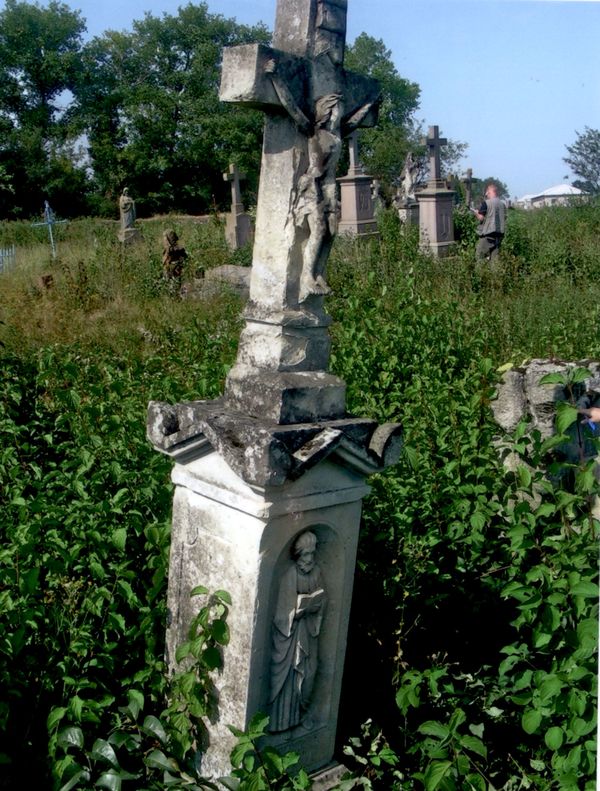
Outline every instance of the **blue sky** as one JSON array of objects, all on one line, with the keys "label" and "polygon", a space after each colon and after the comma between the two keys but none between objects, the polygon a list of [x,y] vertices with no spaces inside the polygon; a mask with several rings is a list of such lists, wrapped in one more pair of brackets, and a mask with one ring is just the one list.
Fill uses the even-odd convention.
[{"label": "blue sky", "polygon": [[[507,183],[511,196],[537,192],[564,181],[565,174],[574,179],[563,159],[566,147],[585,126],[600,129],[600,0],[349,0],[348,37],[351,42],[362,31],[385,42],[401,75],[421,85],[421,102],[417,117],[426,126],[437,123],[446,136],[470,144],[462,167],[472,167],[477,177],[495,176]],[[154,14],[175,13],[182,0],[66,0],[69,5],[80,10],[87,21],[89,35],[97,35],[108,29],[127,29],[148,10]],[[209,10],[248,24],[263,21],[272,29],[276,0],[208,0]]]}]

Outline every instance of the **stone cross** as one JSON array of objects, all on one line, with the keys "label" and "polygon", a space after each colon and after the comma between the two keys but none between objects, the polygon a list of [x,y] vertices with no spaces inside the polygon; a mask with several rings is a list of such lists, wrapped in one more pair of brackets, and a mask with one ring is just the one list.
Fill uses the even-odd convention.
[{"label": "stone cross", "polygon": [[[317,418],[316,408],[328,416],[340,414],[342,398],[331,377],[318,383],[305,381],[307,372],[326,372],[329,355],[328,319],[323,309],[323,297],[330,291],[324,270],[337,228],[336,168],[343,138],[359,127],[375,124],[380,90],[376,82],[343,69],[347,0],[278,0],[272,48],[256,44],[224,49],[220,99],[259,109],[266,113],[249,302],[245,313],[246,327],[241,337],[237,363],[228,376],[225,395],[230,406],[257,416],[265,416],[265,407],[279,423]],[[287,409],[282,404],[291,398],[299,408]]]},{"label": "stone cross", "polygon": [[443,186],[441,178],[441,164],[440,159],[441,147],[447,145],[447,138],[439,138],[439,128],[436,124],[435,126],[430,126],[427,138],[422,138],[422,145],[427,146],[429,159],[429,176],[428,183],[432,185]]},{"label": "stone cross", "polygon": [[241,194],[240,181],[245,180],[246,174],[238,170],[237,165],[233,164],[230,164],[229,168],[223,175],[223,180],[231,183],[231,212],[234,214],[239,214],[244,212],[244,209]]},{"label": "stone cross", "polygon": [[349,136],[349,169],[348,174],[362,173],[362,169],[359,158],[358,136],[358,132],[356,131]]},{"label": "stone cross", "polygon": [[472,197],[473,172],[472,168],[468,168],[466,172],[465,178],[463,178],[463,182],[465,185],[466,193],[465,198],[466,206],[471,207]]},{"label": "stone cross", "polygon": [[44,221],[39,223],[33,223],[31,227],[39,227],[44,226],[48,228],[48,231],[52,255],[52,259],[56,258],[57,252],[53,232],[53,226],[58,225],[65,224],[69,221],[64,220],[60,221],[56,221],[54,213],[46,199],[44,202]]}]

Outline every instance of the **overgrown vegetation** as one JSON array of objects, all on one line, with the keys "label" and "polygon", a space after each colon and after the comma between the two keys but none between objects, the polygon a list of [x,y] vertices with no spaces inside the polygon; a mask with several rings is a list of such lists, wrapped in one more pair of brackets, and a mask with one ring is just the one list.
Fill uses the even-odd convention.
[{"label": "overgrown vegetation", "polygon": [[[568,492],[523,469],[505,473],[491,441],[496,430],[489,409],[500,365],[536,356],[576,359],[600,358],[600,263],[596,245],[600,223],[597,205],[511,215],[502,262],[494,272],[473,262],[468,216],[461,219],[463,250],[454,258],[436,262],[418,254],[416,235],[384,214],[380,242],[337,241],[330,267],[334,370],[348,381],[348,409],[383,420],[401,420],[405,429],[406,451],[399,466],[375,478],[364,511],[339,743],[355,776],[342,786],[381,789],[592,789],[594,772],[597,523],[588,512],[598,484],[585,463],[569,469],[576,486]],[[182,696],[166,704],[163,647],[171,490],[169,461],[152,451],[144,437],[147,401],[217,397],[236,350],[240,303],[228,293],[202,302],[177,300],[162,280],[158,241],[163,227],[174,225],[192,256],[185,276],[230,260],[218,225],[167,219],[143,225],[144,243],[123,255],[112,226],[86,220],[63,229],[56,263],[35,231],[17,223],[0,226],[0,240],[18,243],[16,272],[0,277],[1,402],[0,517],[5,536],[0,553],[0,787],[77,788],[158,788],[168,772],[174,788],[202,786],[187,758],[193,751],[185,721],[201,717],[206,670],[217,662],[214,648],[227,640],[224,615],[227,599],[202,600],[194,658],[204,663],[200,677],[187,676]],[[255,747],[264,723],[256,721],[251,734],[241,734],[231,788],[291,788],[303,780],[285,780],[292,757],[256,781]],[[515,439],[517,452],[534,468],[549,449],[524,425]],[[37,278],[52,273],[55,287],[44,289]]]}]

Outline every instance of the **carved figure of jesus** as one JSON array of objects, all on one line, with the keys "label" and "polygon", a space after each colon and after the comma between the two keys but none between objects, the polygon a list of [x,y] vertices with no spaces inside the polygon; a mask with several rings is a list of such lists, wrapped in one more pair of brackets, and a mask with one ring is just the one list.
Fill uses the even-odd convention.
[{"label": "carved figure of jesus", "polygon": [[273,623],[271,673],[270,718],[269,728],[271,732],[284,732],[303,723],[310,703],[318,667],[318,642],[326,601],[321,572],[315,561],[317,539],[314,533],[306,531],[297,538],[292,549],[293,564],[285,571],[281,578]]},{"label": "carved figure of jesus", "polygon": [[299,128],[307,137],[307,166],[298,179],[293,200],[291,217],[300,237],[305,236],[302,252],[302,267],[299,284],[299,304],[312,295],[325,295],[331,292],[325,278],[325,267],[337,229],[338,211],[336,172],[342,145],[342,138],[357,129],[379,100],[367,103],[344,117],[343,96],[335,92],[316,98],[312,120],[303,112],[285,82],[279,77],[275,60],[270,59],[264,69],[270,76],[281,104]]}]

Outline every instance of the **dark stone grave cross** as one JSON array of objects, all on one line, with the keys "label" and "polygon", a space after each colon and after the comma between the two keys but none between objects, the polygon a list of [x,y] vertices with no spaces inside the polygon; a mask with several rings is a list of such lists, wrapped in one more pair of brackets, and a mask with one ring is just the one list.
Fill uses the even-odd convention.
[{"label": "dark stone grave cross", "polygon": [[441,178],[441,160],[440,162],[441,147],[448,144],[447,138],[439,138],[439,126],[429,126],[428,137],[422,139],[422,144],[428,148],[429,168],[428,187],[433,187],[446,188],[445,182]]}]

